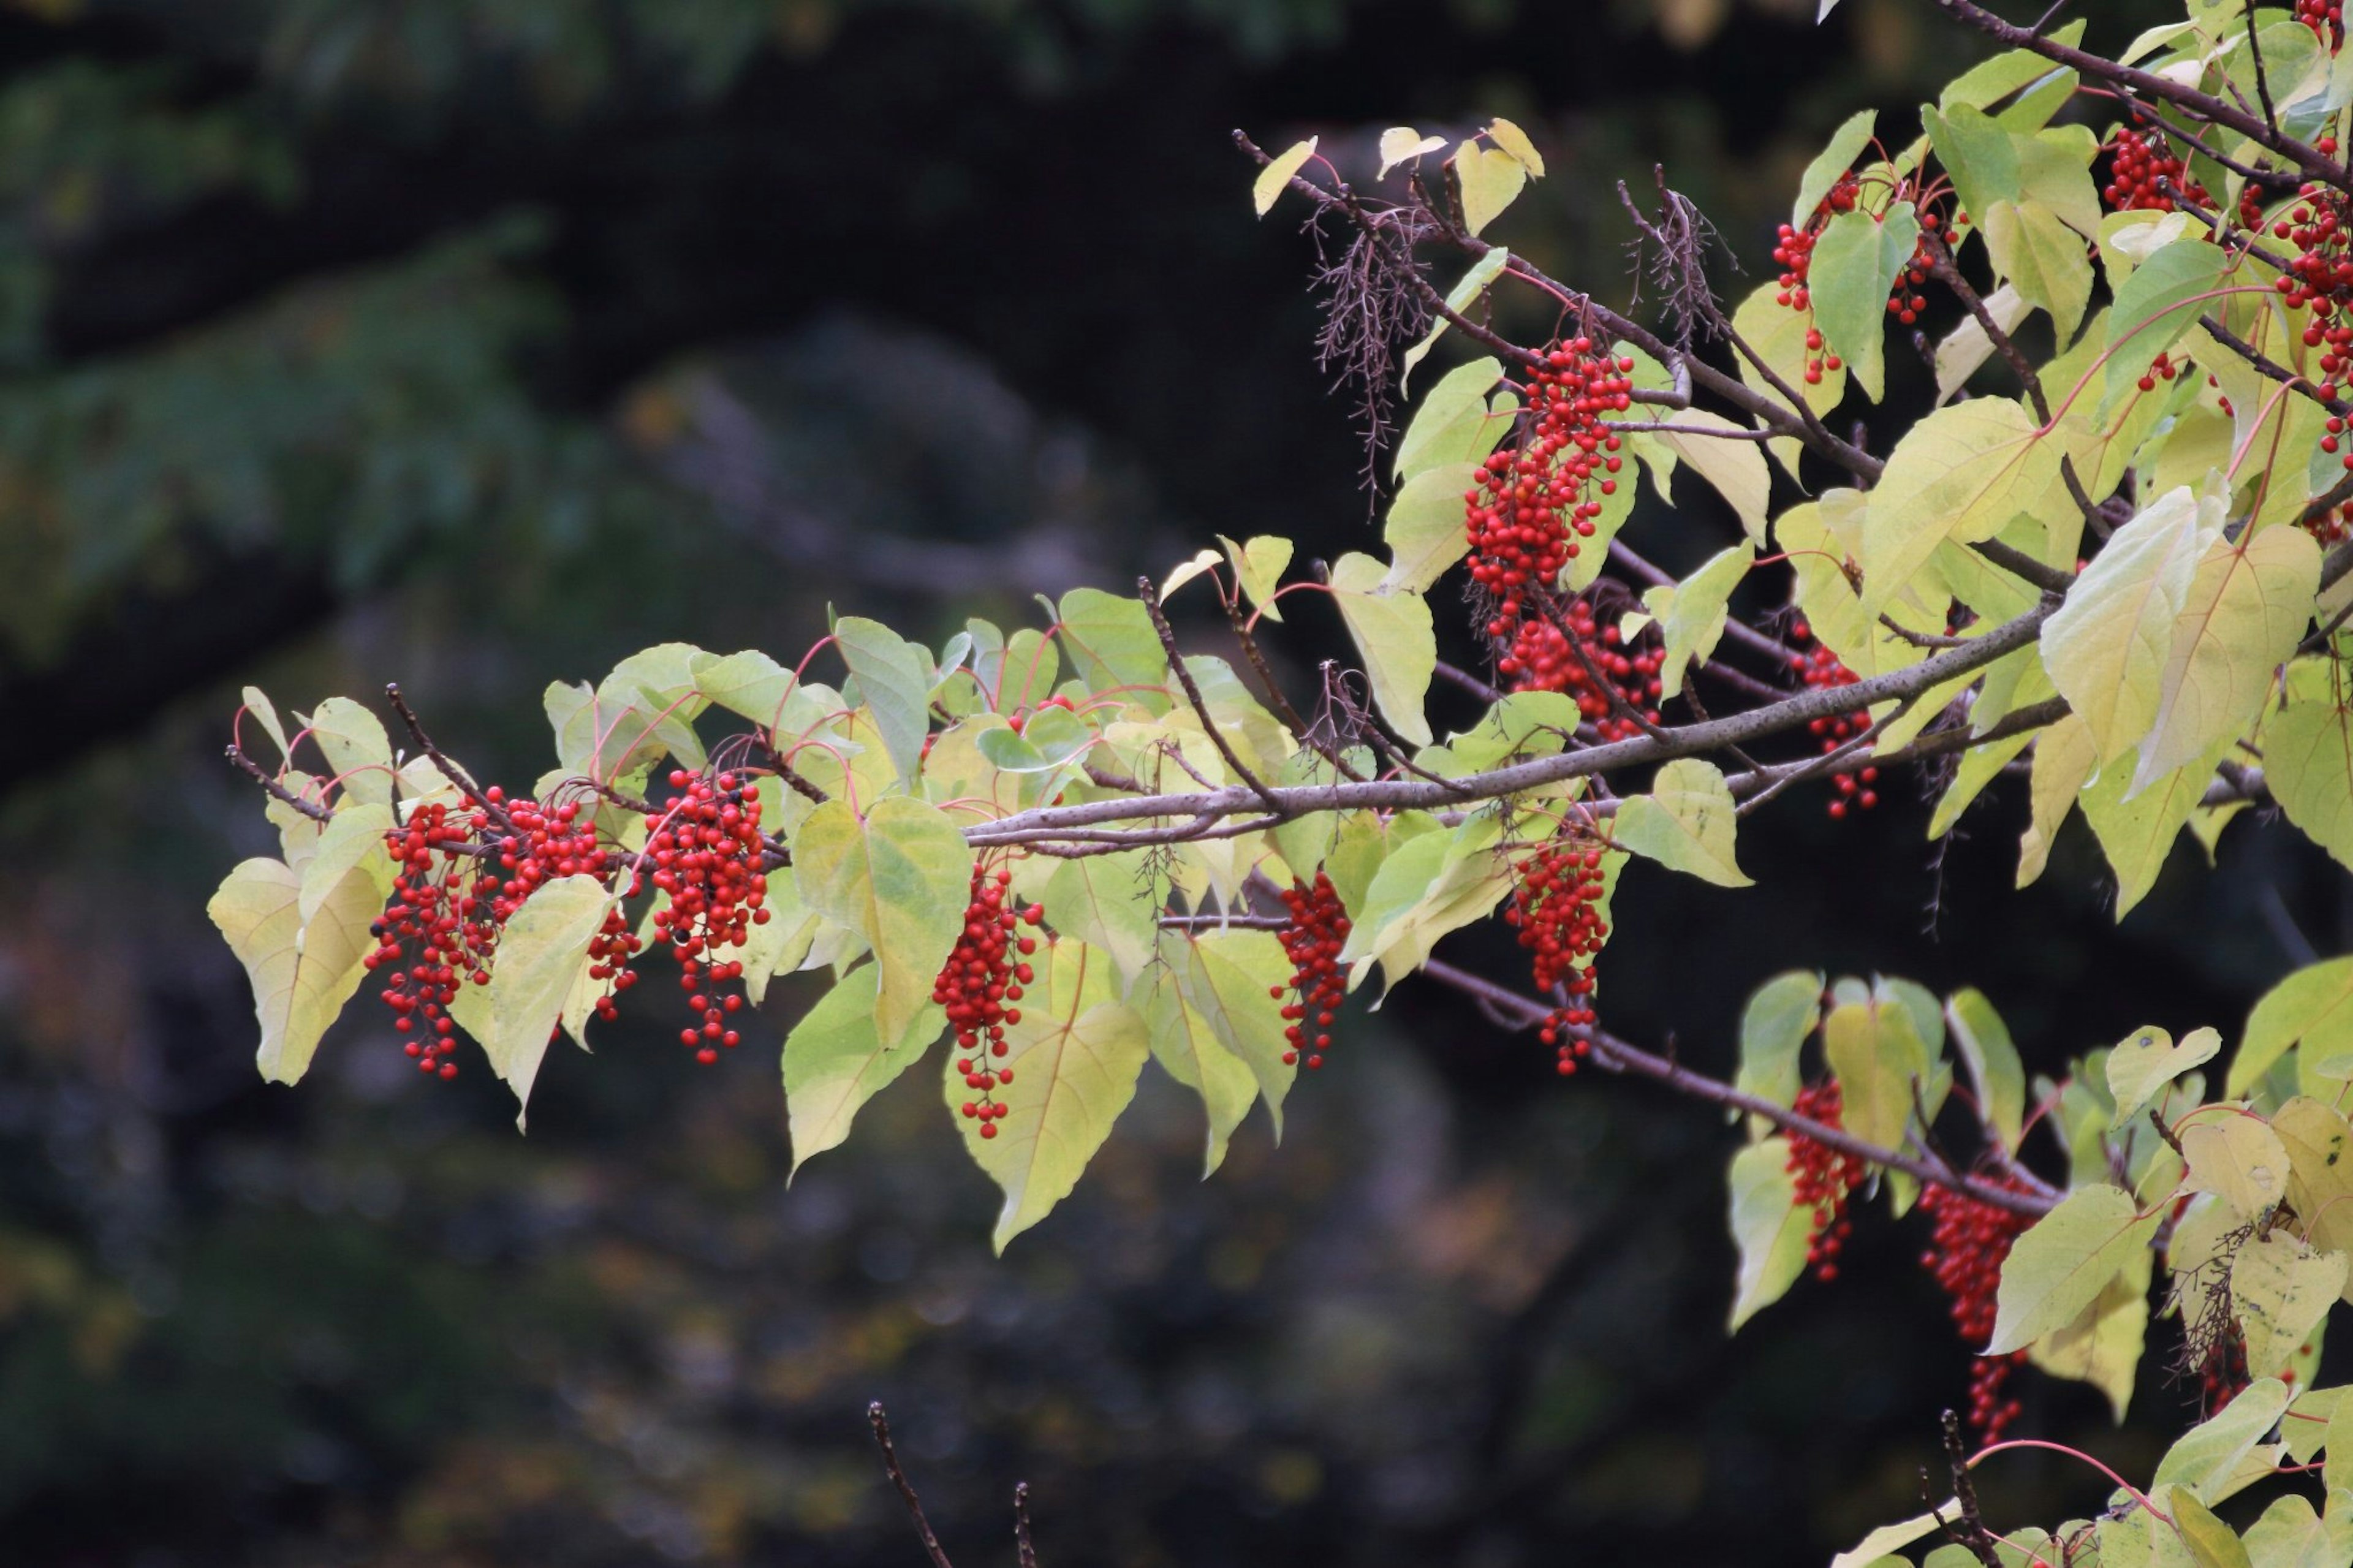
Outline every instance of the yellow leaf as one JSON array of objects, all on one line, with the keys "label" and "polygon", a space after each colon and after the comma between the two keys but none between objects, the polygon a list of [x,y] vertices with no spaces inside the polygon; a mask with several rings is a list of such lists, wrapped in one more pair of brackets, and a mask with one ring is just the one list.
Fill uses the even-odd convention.
[{"label": "yellow leaf", "polygon": [[461,985],[450,1014],[482,1047],[494,1073],[514,1091],[519,1103],[517,1126],[524,1126],[528,1098],[547,1047],[587,961],[586,949],[605,921],[613,899],[596,878],[577,874],[541,885],[504,925],[488,986]]},{"label": "yellow leaf", "polygon": [[2284,1372],[2338,1299],[2348,1281],[2348,1258],[2341,1252],[2318,1253],[2284,1231],[2252,1238],[2241,1246],[2230,1270],[2232,1307],[2242,1331],[2248,1373],[2255,1377],[2275,1376]]},{"label": "yellow leaf", "polygon": [[2327,697],[2300,693],[2265,721],[2262,733],[2264,777],[2274,800],[2294,825],[2341,865],[2353,869],[2353,715]]},{"label": "yellow leaf", "polygon": [[2135,1250],[2145,1250],[2162,1216],[2158,1211],[2141,1215],[2128,1193],[2112,1185],[2097,1184],[2077,1188],[2017,1239],[2000,1272],[1997,1323],[1986,1350],[1995,1355],[2024,1347],[2066,1324],[2099,1296]]},{"label": "yellow leaf", "polygon": [[1377,179],[1386,179],[1392,169],[1400,163],[1432,152],[1442,150],[1447,144],[1442,137],[1422,135],[1410,127],[1391,127],[1382,133],[1378,145],[1381,161]]},{"label": "yellow leaf", "polygon": [[1475,141],[1466,141],[1458,145],[1452,163],[1459,182],[1464,226],[1474,237],[1515,199],[1526,182],[1528,170],[1518,159],[1499,149],[1480,147]]},{"label": "yellow leaf", "polygon": [[2234,1097],[2249,1091],[2289,1048],[2300,1047],[2314,1065],[2353,1051],[2353,955],[2305,967],[2288,975],[2260,998],[2250,1015],[2242,1045],[2227,1075],[2226,1092]]},{"label": "yellow leaf", "polygon": [[804,904],[859,934],[872,947],[881,973],[875,1021],[880,1037],[900,1040],[928,1001],[932,984],[963,927],[974,856],[953,820],[935,807],[910,797],[893,796],[879,801],[862,820],[845,799],[836,798],[816,807],[793,837],[794,871]]},{"label": "yellow leaf", "polygon": [[1947,538],[1965,543],[1991,538],[2021,511],[2034,515],[2052,504],[2052,496],[2071,506],[2059,481],[2060,442],[2041,435],[2033,418],[2015,399],[1982,397],[1936,410],[1913,426],[1894,447],[1879,483],[1871,493],[1861,560],[1865,577],[1865,605],[1876,610],[1899,593]]},{"label": "yellow leaf", "polygon": [[1731,1230],[1739,1253],[1736,1299],[1728,1327],[1735,1331],[1758,1310],[1778,1300],[1804,1271],[1813,1217],[1812,1207],[1796,1204],[1788,1139],[1775,1136],[1746,1146],[1732,1158],[1728,1179]]},{"label": "yellow leaf", "polygon": [[2245,1220],[2254,1220],[2277,1203],[2286,1192],[2291,1168],[2289,1152],[2272,1127],[2254,1116],[2225,1109],[2179,1131],[2187,1167],[2185,1184],[2192,1190],[2212,1193]]},{"label": "yellow leaf", "polygon": [[2095,764],[2095,745],[2081,716],[2071,712],[2042,733],[2036,742],[2030,783],[2031,822],[2021,837],[2020,864],[2014,886],[2022,889],[2040,878],[2054,838]]},{"label": "yellow leaf", "polygon": [[1766,539],[1771,477],[1764,456],[1756,442],[1737,436],[1725,437],[1686,433],[1693,428],[1737,432],[1743,428],[1722,416],[1698,408],[1673,411],[1671,423],[1680,428],[1635,433],[1637,440],[1664,447],[1714,487],[1733,509],[1751,541],[1761,543]]},{"label": "yellow leaf", "polygon": [[2353,1245],[2353,1130],[2341,1113],[2316,1100],[2300,1096],[2287,1101],[2273,1115],[2270,1125],[2291,1162],[2287,1197],[2297,1215],[2306,1239],[2323,1251],[2345,1251]]},{"label": "yellow leaf", "polygon": [[1498,148],[1523,164],[1530,175],[1540,178],[1546,173],[1544,161],[1525,132],[1513,121],[1499,116],[1491,121],[1486,133]]},{"label": "yellow leaf", "polygon": [[377,944],[368,929],[384,906],[367,870],[354,866],[320,897],[307,923],[301,916],[301,878],[281,861],[258,858],[243,862],[232,870],[207,904],[207,913],[249,974],[260,1033],[256,1062],[265,1080],[291,1084],[302,1077],[321,1038],[365,976],[362,960]]},{"label": "yellow leaf", "polygon": [[2108,1053],[2105,1066],[2105,1078],[2116,1106],[2110,1123],[2112,1129],[2124,1128],[2175,1079],[2219,1055],[2221,1041],[2219,1033],[2209,1026],[2196,1029],[2177,1043],[2164,1029],[2145,1026],[2120,1040]]},{"label": "yellow leaf", "polygon": [[1337,606],[1362,655],[1376,705],[1399,736],[1419,746],[1433,740],[1422,706],[1436,663],[1435,632],[1430,606],[1419,595],[1400,589],[1385,589],[1386,569],[1372,556],[1352,552],[1333,565],[1330,585]]},{"label": "yellow leaf", "polygon": [[1712,656],[1723,634],[1728,599],[1755,559],[1755,545],[1746,542],[1716,554],[1677,584],[1655,586],[1643,592],[1642,603],[1660,624],[1666,642],[1660,674],[1662,699],[1679,696],[1687,667],[1694,662],[1704,662]]},{"label": "yellow leaf", "polygon": [[921,1057],[939,1033],[945,1016],[935,1006],[927,1007],[903,1037],[889,1042],[881,1038],[874,1025],[880,967],[870,963],[839,981],[792,1028],[783,1047],[782,1069],[794,1173],[813,1155],[839,1145],[848,1136],[854,1117],[862,1105]]},{"label": "yellow leaf", "polygon": [[1274,158],[1258,175],[1253,186],[1253,199],[1257,216],[1263,217],[1281,196],[1290,180],[1316,151],[1318,138],[1311,137],[1294,144]]},{"label": "yellow leaf", "polygon": [[1914,1117],[1915,1102],[1926,1103],[1932,1064],[1930,1050],[1905,1007],[1873,996],[1838,1004],[1824,1017],[1822,1026],[1823,1053],[1842,1093],[1842,1125],[1854,1135],[1883,1147],[1898,1146]]},{"label": "yellow leaf", "polygon": [[2076,1317],[2030,1347],[2031,1363],[2050,1374],[2091,1384],[2107,1397],[2115,1419],[2121,1424],[2128,1407],[2145,1343],[2153,1257],[2146,1248],[2127,1255],[2118,1273]]},{"label": "yellow leaf", "polygon": [[1281,621],[1280,606],[1272,599],[1293,552],[1293,541],[1278,536],[1254,536],[1240,545],[1220,534],[1219,542],[1224,549],[1245,599],[1271,620]]}]

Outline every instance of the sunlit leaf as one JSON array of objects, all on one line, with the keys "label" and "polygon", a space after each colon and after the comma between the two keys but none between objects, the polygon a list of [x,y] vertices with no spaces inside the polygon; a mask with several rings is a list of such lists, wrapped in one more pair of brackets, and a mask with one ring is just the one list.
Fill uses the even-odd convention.
[{"label": "sunlit leaf", "polygon": [[2069,1322],[2101,1295],[2135,1249],[2145,1249],[2162,1216],[2158,1212],[2140,1215],[2130,1194],[2113,1185],[2097,1184],[2077,1188],[2018,1238],[2001,1268],[1996,1326],[1986,1350],[1994,1355],[2022,1348]]},{"label": "sunlit leaf", "polygon": [[1261,218],[1270,211],[1287,186],[1288,182],[1315,153],[1319,137],[1312,137],[1293,144],[1273,158],[1260,173],[1253,184],[1253,201],[1256,214]]},{"label": "sunlit leaf", "polygon": [[1621,801],[1611,837],[1619,847],[1719,886],[1735,888],[1751,886],[1753,880],[1739,869],[1735,855],[1736,815],[1734,799],[1721,772],[1704,761],[1688,758],[1667,763],[1655,775],[1650,794]]},{"label": "sunlit leaf", "polygon": [[944,1016],[936,1005],[926,1005],[902,1037],[886,1042],[875,1028],[881,967],[870,963],[856,969],[827,991],[787,1035],[782,1053],[782,1070],[794,1173],[813,1155],[839,1145],[847,1137],[858,1110],[922,1057],[944,1026]]},{"label": "sunlit leaf", "polygon": [[794,836],[794,870],[803,903],[861,936],[872,947],[880,974],[876,1013],[877,1034],[894,1041],[902,1038],[928,1001],[931,986],[963,927],[974,856],[953,820],[935,807],[909,796],[881,799],[862,819],[846,800],[836,798],[816,807]]}]

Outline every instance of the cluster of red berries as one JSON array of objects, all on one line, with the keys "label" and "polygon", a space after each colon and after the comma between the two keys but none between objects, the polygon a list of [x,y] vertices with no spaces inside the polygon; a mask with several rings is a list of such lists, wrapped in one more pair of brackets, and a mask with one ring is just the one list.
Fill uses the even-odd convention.
[{"label": "cluster of red berries", "polygon": [[1934,265],[1929,249],[1931,239],[1943,222],[1940,215],[1932,211],[1922,211],[1919,220],[1924,232],[1915,242],[1915,251],[1893,281],[1886,309],[1903,326],[1915,326],[1926,307],[1926,298],[1919,292],[1928,279]]},{"label": "cluster of red berries", "polygon": [[[1920,1259],[1947,1296],[1953,1322],[1965,1344],[1980,1349],[1989,1341],[1998,1317],[1997,1296],[2001,1268],[2015,1239],[2031,1225],[2031,1218],[1949,1188],[1930,1184],[1921,1193],[1920,1206],[1933,1220],[1932,1242]],[[2008,1379],[2026,1352],[2017,1352],[1999,1356],[1979,1356],[1972,1364],[1968,1415],[1973,1429],[1986,1441],[1995,1441],[2021,1413],[2020,1402],[2003,1397]]]},{"label": "cluster of red berries", "polygon": [[2294,17],[2308,27],[2328,46],[2331,54],[2340,50],[2346,38],[2341,0],[2295,0]]},{"label": "cluster of red berries", "polygon": [[[2273,237],[2288,241],[2296,250],[2276,285],[2288,310],[2309,310],[2311,317],[2301,331],[2305,345],[2321,350],[2316,363],[2322,381],[2316,392],[2324,402],[2335,398],[2341,390],[2340,378],[2353,378],[2353,202],[2313,182],[2301,185],[2295,206],[2271,223]],[[2337,452],[2346,421],[2332,415],[2320,446],[2324,451]],[[2323,137],[2315,147],[2333,156],[2336,149],[2335,138]],[[2353,451],[2343,458],[2346,468],[2353,470]]]},{"label": "cluster of red berries", "polygon": [[2161,352],[2153,360],[2148,371],[2137,379],[2137,386],[2144,393],[2153,392],[2160,380],[2169,382],[2175,380],[2181,365],[2174,361],[2168,353]]},{"label": "cluster of red berries", "polygon": [[980,1121],[979,1135],[994,1139],[997,1122],[1009,1109],[992,1096],[995,1088],[1013,1081],[1013,1068],[996,1061],[1008,1054],[1004,1027],[1022,1021],[1018,1004],[1035,975],[1028,958],[1036,952],[1037,938],[1020,933],[1019,925],[1039,926],[1042,920],[1042,906],[1015,907],[1009,897],[1010,871],[1003,867],[989,872],[976,863],[962,931],[933,988],[932,1000],[944,1007],[959,1051],[965,1053],[955,1065],[979,1098],[961,1105],[964,1117]]},{"label": "cluster of red berries", "polygon": [[[2200,1413],[2211,1415],[2235,1399],[2250,1382],[2243,1336],[2233,1321],[2216,1337],[2199,1364]],[[2293,1368],[2283,1374],[2287,1382],[2294,1383]]]},{"label": "cluster of red berries", "polygon": [[1630,647],[1615,624],[1600,625],[1589,598],[1577,597],[1558,607],[1557,617],[1528,617],[1518,622],[1510,648],[1497,665],[1498,675],[1513,692],[1544,690],[1566,693],[1575,699],[1582,720],[1593,725],[1603,742],[1630,739],[1642,732],[1642,723],[1659,723],[1660,672],[1664,655],[1662,639],[1648,629]]},{"label": "cluster of red berries", "polygon": [[2325,550],[2353,537],[2353,509],[2340,506],[2305,520],[2304,526]]},{"label": "cluster of red berries", "polygon": [[1614,493],[1621,464],[1620,435],[1602,427],[1604,420],[1630,407],[1632,361],[1596,353],[1592,339],[1582,336],[1556,345],[1527,380],[1525,439],[1515,447],[1493,454],[1482,467],[1478,485],[1464,495],[1469,574],[1493,607],[1486,633],[1499,643],[1511,641],[1530,595],[1548,597],[1567,561],[1578,553],[1578,540],[1592,535],[1606,496]]},{"label": "cluster of red berries", "polygon": [[743,963],[718,955],[745,944],[752,926],[768,923],[760,801],[744,778],[732,772],[707,778],[679,769],[668,775],[675,793],[664,801],[638,868],[641,879],[669,896],[652,916],[653,930],[669,946],[681,969],[680,984],[698,1026],[681,1030],[681,1041],[705,1065],[716,1061],[720,1047],[733,1048],[741,1042],[729,1016],[743,1008],[741,992],[720,994],[715,987],[741,977]]},{"label": "cluster of red berries", "polygon": [[1286,1026],[1283,1061],[1289,1065],[1303,1059],[1307,1068],[1319,1068],[1332,1042],[1329,1031],[1345,994],[1345,976],[1337,961],[1353,926],[1327,874],[1319,867],[1312,883],[1299,879],[1282,895],[1289,918],[1278,936],[1293,970],[1289,985],[1269,987],[1271,998],[1281,999],[1288,991],[1294,998],[1281,1009]]},{"label": "cluster of red berries", "polygon": [[1517,930],[1519,945],[1530,952],[1533,980],[1538,991],[1566,996],[1539,1029],[1542,1042],[1556,1050],[1556,1071],[1567,1077],[1588,1049],[1587,1033],[1598,1019],[1589,999],[1596,985],[1591,965],[1606,942],[1610,930],[1599,909],[1606,891],[1605,843],[1579,825],[1565,822],[1557,835],[1524,861],[1504,919]]},{"label": "cluster of red berries", "polygon": [[2185,163],[2157,131],[2146,136],[2133,129],[2118,128],[2105,148],[2111,158],[2109,180],[2101,194],[2112,211],[2176,211],[2179,195],[2202,207],[2211,207],[2214,200],[2199,182],[2187,178]]},{"label": "cluster of red berries", "polygon": [[[1791,1132],[1786,1169],[1793,1177],[1793,1206],[1812,1211],[1806,1261],[1820,1281],[1829,1282],[1838,1278],[1838,1259],[1852,1232],[1852,1222],[1845,1215],[1850,1194],[1866,1179],[1869,1166],[1860,1156],[1842,1152],[1811,1137]],[[1833,1130],[1841,1127],[1842,1092],[1835,1080],[1801,1089],[1791,1106],[1796,1113]]]},{"label": "cluster of red berries", "polygon": [[396,877],[385,910],[369,928],[379,944],[362,960],[367,971],[387,970],[381,994],[407,1054],[424,1072],[447,1079],[455,1078],[453,1022],[448,1011],[462,984],[488,984],[488,970],[510,902],[501,896],[501,879],[489,868],[477,839],[490,820],[485,811],[452,814],[446,803],[429,802],[415,807],[406,822],[385,836]]},{"label": "cluster of red berries", "polygon": [[[1827,647],[1817,643],[1791,656],[1790,663],[1805,689],[1837,689],[1855,683],[1860,678]],[[1832,775],[1833,796],[1826,809],[1831,820],[1844,819],[1851,806],[1869,810],[1879,803],[1875,787],[1879,771],[1875,765]],[[1828,755],[1866,731],[1870,722],[1867,713],[1858,710],[1810,721],[1809,732],[1817,738],[1822,754]],[[1810,640],[1810,628],[1801,620],[1791,627],[1793,637],[1801,644]]]}]

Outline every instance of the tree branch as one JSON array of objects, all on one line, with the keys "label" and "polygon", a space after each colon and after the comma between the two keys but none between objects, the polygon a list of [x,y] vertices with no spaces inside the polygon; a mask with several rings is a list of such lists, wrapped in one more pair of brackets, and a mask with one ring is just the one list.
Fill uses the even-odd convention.
[{"label": "tree branch", "polygon": [[880,1449],[886,1474],[899,1493],[919,1533],[934,1568],[953,1568],[923,1510],[915,1491],[901,1466],[894,1448],[884,1407],[879,1401],[869,1403],[868,1418]]}]

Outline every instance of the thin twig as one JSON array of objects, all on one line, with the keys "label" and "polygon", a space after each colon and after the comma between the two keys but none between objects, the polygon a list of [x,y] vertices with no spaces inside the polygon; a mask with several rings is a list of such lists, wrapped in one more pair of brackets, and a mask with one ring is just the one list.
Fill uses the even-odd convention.
[{"label": "thin twig", "polygon": [[516,833],[514,823],[501,805],[491,800],[467,772],[439,750],[423,730],[416,714],[406,701],[397,683],[388,683],[385,689],[386,700],[401,719],[417,745],[462,794],[483,810],[507,834]]},{"label": "thin twig", "polygon": [[1029,1508],[1029,1487],[1026,1481],[1017,1483],[1014,1489],[1015,1535],[1018,1568],[1038,1568],[1038,1560],[1032,1539]]},{"label": "thin twig", "polygon": [[[1237,777],[1271,809],[1275,801],[1267,785],[1244,763],[1210,711],[1194,677],[1187,668],[1155,585],[1149,577],[1137,578],[1139,596],[1162,645],[1167,661],[1187,699],[1219,752]],[[1175,755],[1180,766],[1186,766],[1180,752]]]},{"label": "thin twig", "polygon": [[311,820],[323,824],[332,818],[332,813],[330,809],[304,799],[290,791],[275,778],[251,760],[239,744],[232,743],[225,750],[227,760],[252,777],[270,796]]},{"label": "thin twig", "polygon": [[883,1405],[878,1401],[870,1403],[867,1415],[882,1458],[886,1474],[898,1491],[915,1525],[934,1568],[954,1568],[944,1552],[896,1455]]}]

